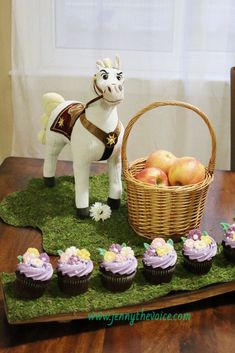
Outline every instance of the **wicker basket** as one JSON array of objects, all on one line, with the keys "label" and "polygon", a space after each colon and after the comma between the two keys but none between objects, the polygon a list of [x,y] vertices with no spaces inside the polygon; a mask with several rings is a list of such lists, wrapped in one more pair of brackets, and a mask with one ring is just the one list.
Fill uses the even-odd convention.
[{"label": "wicker basket", "polygon": [[[186,103],[177,101],[164,101],[160,102],[155,102],[140,110],[129,122],[125,130],[122,147],[122,158],[123,172],[127,187],[128,205],[128,214],[129,224],[137,234],[152,239],[157,236],[161,236],[165,238],[171,237],[175,241],[180,240],[181,236],[186,234],[190,230],[199,227],[201,220],[204,208],[209,185],[212,184],[215,165],[216,151],[216,140],[214,131],[206,115],[196,107]],[[197,113],[203,120],[208,127],[211,138],[212,149],[210,160],[206,169],[205,179],[201,182],[193,185],[160,187],[143,183],[134,177],[137,172],[144,168],[146,158],[139,159],[129,164],[126,155],[126,148],[129,135],[132,128],[136,121],[145,113],[161,106],[177,106],[189,109]]]}]

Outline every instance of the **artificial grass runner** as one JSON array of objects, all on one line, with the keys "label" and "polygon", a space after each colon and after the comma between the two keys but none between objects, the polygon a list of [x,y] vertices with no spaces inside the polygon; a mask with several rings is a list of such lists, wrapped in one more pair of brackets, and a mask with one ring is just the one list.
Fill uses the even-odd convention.
[{"label": "artificial grass runner", "polygon": [[133,305],[142,304],[143,309],[145,303],[154,299],[159,298],[173,292],[195,290],[213,284],[227,282],[235,280],[235,267],[225,259],[221,251],[223,246],[219,246],[219,253],[214,259],[212,268],[208,274],[200,276],[194,275],[186,271],[182,264],[182,257],[179,243],[175,246],[178,254],[177,266],[171,282],[166,284],[156,285],[152,285],[147,282],[142,273],[142,263],[139,259],[138,271],[131,288],[124,292],[120,293],[111,293],[102,286],[98,268],[96,267],[92,275],[88,292],[78,296],[72,297],[68,297],[60,292],[57,283],[57,278],[55,274],[53,279],[45,293],[40,299],[28,300],[18,299],[14,293],[14,286],[15,274],[2,273],[1,278],[3,286],[9,322],[17,322],[48,315],[56,315],[64,313],[73,313],[99,311]]},{"label": "artificial grass runner", "polygon": [[[72,176],[56,177],[56,186],[53,188],[48,188],[44,186],[43,179],[32,179],[24,190],[10,194],[0,203],[0,216],[6,223],[14,226],[25,227],[30,226],[41,230],[43,239],[43,248],[48,254],[57,255],[58,250],[63,250],[70,246],[75,246],[79,248],[86,248],[90,251],[92,259],[96,261],[99,257],[97,247],[107,248],[113,243],[125,243],[133,248],[135,254],[142,254],[144,239],[136,235],[128,223],[126,199],[125,184],[120,209],[113,211],[110,219],[97,222],[91,219],[81,220],[76,217],[75,210],[75,201],[74,180]],[[95,175],[90,177],[90,206],[95,202],[106,203],[108,192],[108,176],[105,174]]]},{"label": "artificial grass runner", "polygon": [[[48,253],[57,255],[57,250],[66,248],[73,245],[79,248],[86,247],[91,253],[91,258],[96,262],[99,258],[97,247],[108,248],[111,243],[125,243],[133,248],[136,255],[142,255],[144,251],[144,238],[137,236],[128,224],[125,188],[123,194],[121,208],[113,212],[109,220],[96,222],[90,219],[80,220],[75,217],[74,194],[74,182],[72,177],[58,177],[54,188],[45,188],[42,179],[32,179],[25,190],[13,193],[6,197],[0,204],[0,216],[6,223],[16,226],[24,227],[28,226],[39,228],[42,232],[44,250]],[[153,285],[146,282],[142,274],[142,264],[140,259],[134,283],[130,289],[122,293],[112,293],[103,288],[101,282],[97,264],[93,272],[88,292],[76,297],[67,297],[60,292],[57,285],[57,279],[55,275],[48,289],[42,297],[35,300],[24,300],[16,298],[14,294],[14,286],[15,274],[1,273],[1,279],[4,291],[8,318],[10,322],[16,322],[47,315],[53,315],[65,313],[87,312],[96,310],[98,311],[132,305],[145,303],[173,292],[195,290],[213,284],[231,281],[235,280],[235,267],[227,261],[221,252],[215,257],[212,268],[208,274],[201,276],[193,275],[186,271],[182,265],[182,259],[181,250],[182,244],[178,243],[175,247],[178,253],[177,268],[172,280],[169,284]],[[107,198],[108,188],[108,178],[106,174],[90,177],[90,205],[97,201],[105,203]],[[219,253],[223,247],[219,245]]]}]

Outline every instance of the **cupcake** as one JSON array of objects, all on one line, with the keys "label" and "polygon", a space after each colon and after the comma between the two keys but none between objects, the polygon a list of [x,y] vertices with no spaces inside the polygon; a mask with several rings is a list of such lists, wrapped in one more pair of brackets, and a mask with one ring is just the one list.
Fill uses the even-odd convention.
[{"label": "cupcake", "polygon": [[18,264],[15,273],[16,273],[15,290],[17,295],[24,298],[33,299],[42,296],[47,286],[50,281],[53,274],[53,269],[49,257],[46,253],[41,253],[35,248],[29,248],[22,256],[18,256],[19,263]]},{"label": "cupcake", "polygon": [[90,258],[90,254],[88,250],[84,249],[79,249],[73,246],[68,248],[64,251],[59,250],[58,253],[60,257],[58,261],[57,271],[58,279],[58,285],[61,291],[64,293],[72,296],[84,293],[88,290],[89,282],[93,269],[93,263]]},{"label": "cupcake", "polygon": [[198,229],[194,229],[189,232],[187,238],[182,237],[183,243],[184,241],[182,252],[184,260],[184,265],[186,269],[195,274],[204,274],[208,273],[211,268],[213,259],[217,252],[217,245],[214,239],[209,236],[207,232],[202,232]]},{"label": "cupcake", "polygon": [[143,273],[145,277],[150,283],[154,284],[167,283],[171,281],[175,268],[177,259],[177,255],[173,246],[173,242],[170,238],[167,242],[162,238],[155,238],[150,245],[144,242],[145,250],[142,261],[143,263]]},{"label": "cupcake", "polygon": [[224,231],[224,239],[222,240],[223,252],[226,258],[230,261],[235,262],[235,224],[230,225],[226,223],[221,223],[221,225]]},{"label": "cupcake", "polygon": [[99,248],[100,255],[103,256],[103,261],[101,261],[99,269],[101,274],[102,283],[105,288],[113,292],[121,292],[126,290],[131,287],[132,284],[137,271],[137,259],[135,258],[133,250],[124,243],[122,245],[116,244],[111,245],[108,250],[103,249]]}]

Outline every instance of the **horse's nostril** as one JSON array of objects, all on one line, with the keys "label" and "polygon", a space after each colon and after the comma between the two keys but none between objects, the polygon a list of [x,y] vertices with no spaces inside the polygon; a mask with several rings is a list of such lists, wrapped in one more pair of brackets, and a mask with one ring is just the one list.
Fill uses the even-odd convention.
[{"label": "horse's nostril", "polygon": [[123,88],[120,84],[118,87],[121,92]]},{"label": "horse's nostril", "polygon": [[111,89],[108,85],[108,89],[111,94]]}]

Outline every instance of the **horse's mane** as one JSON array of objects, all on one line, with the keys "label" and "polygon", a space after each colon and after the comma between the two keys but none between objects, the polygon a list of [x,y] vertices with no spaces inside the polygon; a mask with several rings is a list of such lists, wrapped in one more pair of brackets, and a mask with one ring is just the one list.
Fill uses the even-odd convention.
[{"label": "horse's mane", "polygon": [[118,56],[116,56],[114,62],[109,58],[105,58],[101,60],[97,60],[96,64],[99,70],[102,68],[110,68],[119,69],[121,68],[121,64],[120,57]]}]

